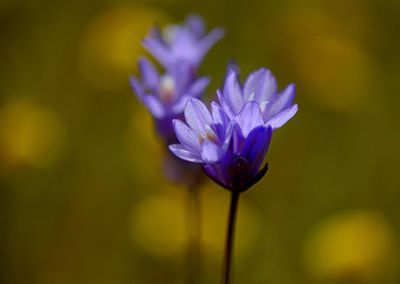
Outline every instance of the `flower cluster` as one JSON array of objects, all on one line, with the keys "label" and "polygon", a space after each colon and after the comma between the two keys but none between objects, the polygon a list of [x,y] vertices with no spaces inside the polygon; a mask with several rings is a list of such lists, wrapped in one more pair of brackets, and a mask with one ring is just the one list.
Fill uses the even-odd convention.
[{"label": "flower cluster", "polygon": [[279,128],[296,114],[298,106],[293,101],[296,89],[292,83],[281,93],[277,92],[276,80],[270,71],[265,69],[260,69],[249,75],[242,88],[235,71],[230,71],[226,78],[222,91],[217,91],[219,102],[211,102],[211,113],[200,100],[193,98],[189,99],[184,110],[185,123],[178,119],[174,120],[174,127],[179,143],[171,145],[170,149],[174,154],[182,159],[196,163],[201,163],[206,174],[217,183],[226,188],[233,191],[245,191],[262,177],[267,169],[267,165],[261,167],[267,153],[271,139],[273,130]]},{"label": "flower cluster", "polygon": [[211,103],[211,112],[200,99],[209,82],[208,77],[198,77],[197,70],[206,53],[223,35],[222,29],[215,29],[205,36],[203,20],[197,16],[189,16],[183,25],[169,26],[161,32],[159,28],[154,28],[148,37],[144,39],[143,45],[165,69],[165,73],[161,75],[147,58],[139,59],[139,67],[141,74],[141,80],[131,77],[131,84],[140,101],[144,104],[153,116],[158,134],[163,138],[171,153],[165,156],[165,173],[174,180],[185,183],[189,189],[197,188],[200,180],[201,167],[207,176],[223,187],[231,191],[231,201],[229,213],[223,272],[223,283],[231,284],[231,263],[233,247],[233,234],[239,197],[240,193],[248,189],[262,178],[268,169],[268,163],[264,163],[274,131],[282,126],[296,114],[298,107],[294,102],[295,92],[295,84],[289,84],[282,92],[278,92],[276,80],[272,73],[263,67],[250,74],[243,84],[240,83],[236,66],[230,66],[221,89],[216,91],[217,99]]},{"label": "flower cluster", "polygon": [[298,105],[293,103],[295,94],[295,84],[289,84],[282,92],[278,92],[276,79],[269,70],[262,68],[251,73],[242,85],[234,68],[230,69],[224,81],[223,87],[216,92],[218,100],[211,103],[211,113],[199,99],[210,81],[208,77],[197,77],[197,70],[206,53],[224,34],[218,27],[206,35],[203,20],[197,16],[189,16],[183,25],[168,26],[162,31],[157,27],[152,29],[149,36],[144,39],[143,45],[165,69],[165,74],[160,74],[153,64],[145,58],[141,58],[138,63],[141,74],[141,80],[131,76],[131,84],[138,98],[147,108],[154,118],[157,131],[174,155],[186,161],[201,164],[205,173],[218,184],[232,191],[245,191],[261,178],[267,170],[267,164],[263,166],[264,160],[268,150],[273,131],[282,126],[297,113]]},{"label": "flower cluster", "polygon": [[165,69],[165,74],[160,74],[151,62],[145,58],[141,58],[138,63],[142,78],[139,80],[134,76],[131,77],[131,84],[134,91],[139,99],[146,107],[152,115],[155,120],[156,128],[158,133],[168,145],[176,140],[172,125],[172,120],[178,118],[182,118],[184,108],[189,98],[194,97],[200,97],[203,93],[209,82],[208,77],[197,77],[197,70],[202,60],[208,51],[223,35],[222,29],[216,29],[205,36],[205,31],[204,24],[201,18],[197,16],[189,16],[184,24],[169,26],[162,31],[157,27],[152,29],[149,36],[144,39],[143,44],[146,49],[154,56]]}]

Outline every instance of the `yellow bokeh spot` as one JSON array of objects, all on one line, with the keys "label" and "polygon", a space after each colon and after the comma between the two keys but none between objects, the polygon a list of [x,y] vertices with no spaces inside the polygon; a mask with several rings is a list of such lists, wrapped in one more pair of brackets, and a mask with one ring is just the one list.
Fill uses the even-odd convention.
[{"label": "yellow bokeh spot", "polygon": [[184,195],[170,188],[168,188],[167,193],[155,195],[141,201],[133,208],[130,221],[131,235],[134,241],[138,247],[153,255],[161,257],[167,256],[181,252],[187,244],[187,238],[185,220],[185,200]]},{"label": "yellow bokeh spot", "polygon": [[0,141],[1,153],[7,166],[15,166],[23,164],[27,164],[39,167],[45,167],[51,165],[61,154],[64,142],[64,136],[65,132],[56,115],[50,110],[35,104],[27,99],[22,99],[18,101],[11,102],[3,107],[0,114]]},{"label": "yellow bokeh spot", "polygon": [[383,217],[379,212],[358,210],[360,211],[352,211],[336,215],[327,219],[315,228],[305,245],[304,254],[305,263],[311,272],[318,277],[347,281],[373,281],[388,274],[393,267],[395,244],[393,233],[391,228]]},{"label": "yellow bokeh spot", "polygon": [[98,15],[90,22],[83,36],[81,47],[80,71],[85,80],[93,86],[101,90],[112,90],[128,84],[128,77],[136,68],[136,61],[140,54],[144,53],[141,43],[141,41],[155,23],[161,24],[166,22],[167,16],[160,11],[145,6],[125,4],[113,7]]}]

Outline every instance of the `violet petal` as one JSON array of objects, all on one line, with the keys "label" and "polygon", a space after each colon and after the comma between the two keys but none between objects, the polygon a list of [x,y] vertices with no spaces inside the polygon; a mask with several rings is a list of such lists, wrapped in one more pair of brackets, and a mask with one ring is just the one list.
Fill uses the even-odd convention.
[{"label": "violet petal", "polygon": [[200,134],[201,133],[205,133],[206,129],[205,130],[205,125],[210,125],[212,121],[211,115],[205,105],[199,100],[195,98],[190,98],[187,103],[184,111],[184,115],[187,123],[194,131]]},{"label": "violet petal", "polygon": [[183,146],[180,144],[172,144],[174,145],[169,145],[169,148],[173,154],[184,160],[191,162],[197,163],[201,163],[203,162],[201,158],[195,153],[191,152]]}]

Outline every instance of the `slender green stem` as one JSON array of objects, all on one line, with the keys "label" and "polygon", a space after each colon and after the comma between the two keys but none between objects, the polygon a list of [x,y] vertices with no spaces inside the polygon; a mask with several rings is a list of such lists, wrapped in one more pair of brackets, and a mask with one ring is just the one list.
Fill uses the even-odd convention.
[{"label": "slender green stem", "polygon": [[234,243],[234,238],[236,218],[239,198],[240,192],[232,191],[231,196],[230,208],[229,212],[228,221],[226,241],[224,261],[223,270],[222,280],[222,284],[232,284],[232,262]]},{"label": "slender green stem", "polygon": [[187,269],[186,276],[187,277],[186,282],[188,284],[196,284],[201,282],[200,275],[201,277],[201,219],[200,196],[200,192],[198,186],[192,186],[188,187],[187,210],[187,217],[186,215],[187,223],[188,236],[187,251],[187,258],[186,265]]}]

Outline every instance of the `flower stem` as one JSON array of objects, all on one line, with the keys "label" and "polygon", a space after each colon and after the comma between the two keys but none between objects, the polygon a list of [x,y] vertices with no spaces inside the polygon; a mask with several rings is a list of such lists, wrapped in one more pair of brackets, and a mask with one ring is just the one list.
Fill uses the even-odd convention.
[{"label": "flower stem", "polygon": [[201,223],[200,192],[198,186],[188,186],[187,213],[187,217],[186,215],[187,223],[188,237],[186,261],[187,272],[186,273],[186,283],[191,284],[195,284],[200,283],[201,267]]},{"label": "flower stem", "polygon": [[224,261],[222,280],[222,284],[232,284],[232,277],[231,273],[232,267],[232,261],[234,242],[234,237],[236,218],[238,205],[239,197],[240,192],[232,191],[231,197],[230,208],[228,219],[228,223],[226,241]]}]

